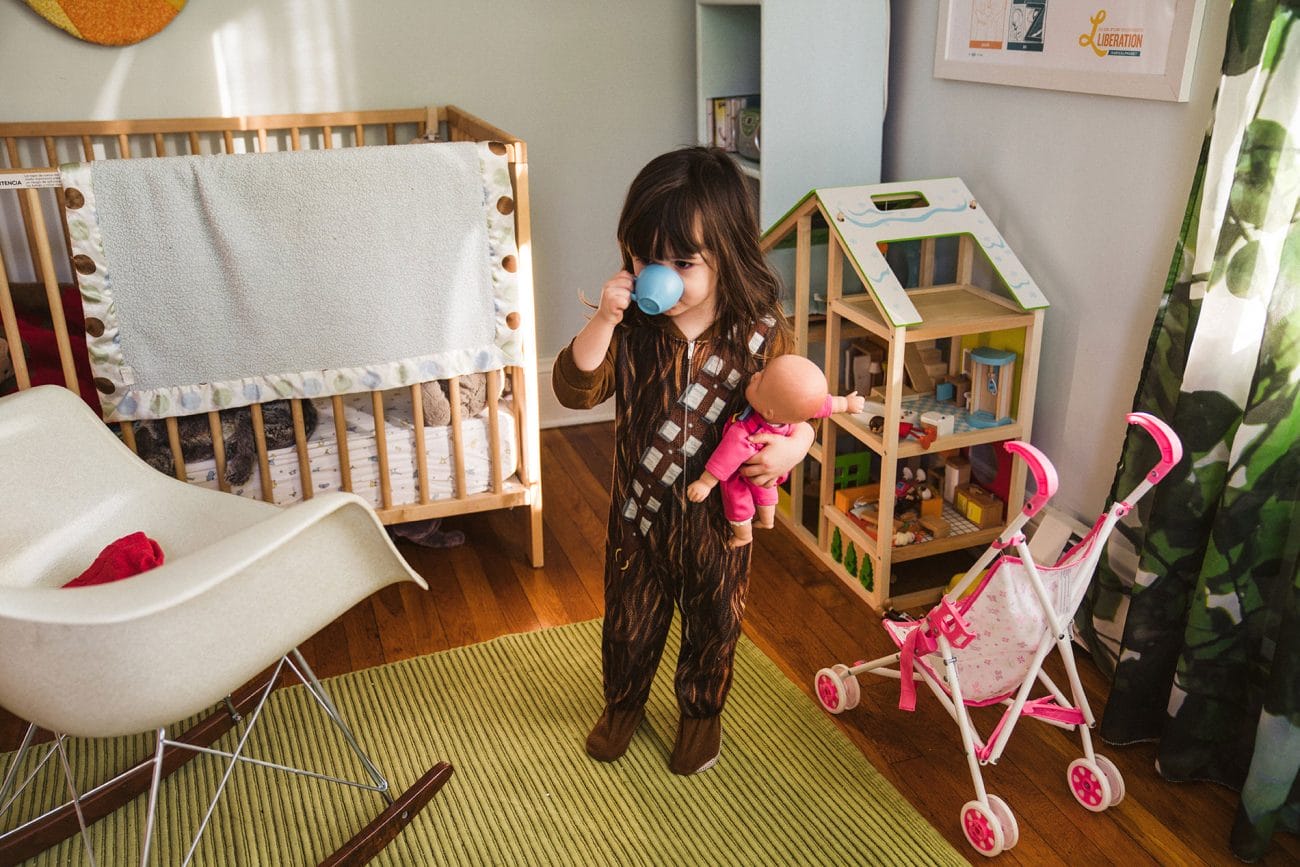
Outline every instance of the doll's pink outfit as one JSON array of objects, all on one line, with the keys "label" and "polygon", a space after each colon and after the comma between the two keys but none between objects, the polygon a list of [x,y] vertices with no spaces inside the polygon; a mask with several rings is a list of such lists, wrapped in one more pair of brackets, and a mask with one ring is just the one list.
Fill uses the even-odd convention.
[{"label": "doll's pink outfit", "polygon": [[[725,515],[729,522],[742,523],[752,520],[758,505],[776,505],[778,498],[778,485],[786,480],[784,475],[771,487],[758,486],[737,471],[748,458],[762,449],[764,444],[751,442],[750,436],[761,433],[773,433],[784,437],[790,435],[794,428],[793,424],[770,424],[750,406],[725,423],[720,443],[713,452],[704,469],[718,479]],[[822,418],[831,415],[833,396],[828,394],[814,418]]]}]

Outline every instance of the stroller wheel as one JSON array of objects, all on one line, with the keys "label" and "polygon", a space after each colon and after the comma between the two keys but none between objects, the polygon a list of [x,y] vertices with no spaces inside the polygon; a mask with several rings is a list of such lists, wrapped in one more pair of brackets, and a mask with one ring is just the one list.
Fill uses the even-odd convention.
[{"label": "stroller wheel", "polygon": [[1121,774],[1112,761],[1103,755],[1096,754],[1095,761],[1107,779],[1110,786],[1110,806],[1114,806],[1121,802],[1125,795],[1125,785]]},{"label": "stroller wheel", "polygon": [[969,801],[962,807],[961,820],[963,831],[967,840],[980,854],[990,857],[1000,854],[1006,847],[1005,837],[1002,825],[995,813],[978,801]]},{"label": "stroller wheel", "polygon": [[1098,764],[1083,758],[1072,761],[1067,772],[1067,781],[1076,800],[1085,808],[1094,812],[1101,812],[1110,807],[1112,795],[1111,788],[1106,775]]},{"label": "stroller wheel", "polygon": [[838,675],[845,694],[844,710],[854,709],[860,702],[860,684],[856,677],[850,673],[848,665],[837,664],[832,667],[833,672]]},{"label": "stroller wheel", "polygon": [[989,794],[987,799],[993,812],[997,817],[1004,833],[1004,849],[1012,849],[1018,842],[1019,834],[1018,823],[1005,801],[998,796]]},{"label": "stroller wheel", "polygon": [[819,701],[826,710],[833,714],[838,714],[847,709],[847,697],[844,685],[838,673],[831,668],[823,668],[816,673],[814,680],[814,689]]}]

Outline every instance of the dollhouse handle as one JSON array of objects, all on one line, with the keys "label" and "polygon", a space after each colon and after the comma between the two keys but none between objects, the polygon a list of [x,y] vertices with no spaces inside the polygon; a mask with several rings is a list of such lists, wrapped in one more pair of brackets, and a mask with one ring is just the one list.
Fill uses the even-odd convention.
[{"label": "dollhouse handle", "polygon": [[1028,466],[1036,484],[1036,492],[1024,505],[1023,512],[1026,517],[1033,516],[1052,498],[1059,486],[1059,480],[1054,465],[1038,449],[1022,441],[1008,441],[1003,445],[1007,451],[1022,458]]},{"label": "dollhouse handle", "polygon": [[1170,426],[1160,419],[1150,414],[1142,412],[1134,412],[1127,416],[1128,423],[1142,427],[1155,441],[1159,449],[1161,457],[1159,463],[1148,473],[1147,480],[1154,484],[1162,480],[1181,459],[1183,450],[1181,442]]}]

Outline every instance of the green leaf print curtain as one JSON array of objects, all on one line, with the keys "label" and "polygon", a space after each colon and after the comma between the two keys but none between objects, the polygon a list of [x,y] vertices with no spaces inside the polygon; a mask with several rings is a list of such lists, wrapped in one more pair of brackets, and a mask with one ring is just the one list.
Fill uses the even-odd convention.
[{"label": "green leaf print curtain", "polygon": [[[1111,744],[1159,739],[1158,771],[1169,780],[1214,780],[1242,790],[1230,847],[1242,859],[1261,856],[1274,830],[1300,828],[1300,570],[1300,310],[1300,222],[1297,218],[1300,166],[1300,0],[1237,0],[1232,8],[1223,72],[1180,238],[1149,345],[1134,406],[1170,421],[1184,442],[1185,459],[1118,527],[1077,618],[1080,636],[1114,679],[1099,734]],[[1148,440],[1136,434],[1126,441],[1113,492],[1128,492],[1157,458]]]}]

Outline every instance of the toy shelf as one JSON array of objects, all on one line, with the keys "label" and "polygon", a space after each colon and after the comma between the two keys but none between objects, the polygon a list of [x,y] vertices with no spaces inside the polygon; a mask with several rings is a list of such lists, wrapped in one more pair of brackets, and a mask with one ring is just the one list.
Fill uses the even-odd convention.
[{"label": "toy shelf", "polygon": [[[998,537],[1007,518],[1023,506],[1027,479],[1023,462],[1012,462],[1004,503],[982,491],[954,485],[952,495],[972,517],[969,521],[949,502],[943,502],[942,513],[920,507],[921,540],[895,545],[895,521],[922,504],[912,499],[899,509],[897,492],[917,493],[904,469],[923,468],[929,456],[941,456],[951,470],[958,450],[1031,436],[1045,299],[960,179],[815,189],[776,223],[762,239],[765,252],[794,248],[793,327],[797,351],[820,362],[835,392],[855,353],[871,352],[872,372],[880,370],[884,381],[874,380],[874,409],[859,415],[837,414],[823,421],[808,461],[791,473],[791,490],[809,494],[788,499],[788,507],[777,514],[848,586],[878,610],[918,606],[938,599],[952,572],[911,568],[905,584],[896,583],[893,565],[985,546]],[[889,516],[874,534],[838,504],[835,474],[841,438],[862,444],[871,455],[868,500],[877,516]],[[903,284],[886,255],[893,245],[920,263]],[[814,283],[813,246],[824,247],[825,274]],[[928,418],[924,442],[903,436],[918,419]],[[865,291],[845,295],[845,275],[852,273]],[[814,296],[826,299],[824,317],[811,311]],[[950,399],[971,394],[965,407]],[[950,265],[944,280],[934,277]],[[930,480],[925,484],[942,499]]]},{"label": "toy shelf", "polygon": [[[915,542],[902,546],[892,546],[892,562],[898,563],[987,543],[995,540],[1003,528],[999,527],[972,530],[922,542]],[[821,508],[827,520],[841,531],[842,535],[855,544],[859,552],[869,552],[877,546],[877,540],[868,534],[851,518],[833,505],[826,505]]]},{"label": "toy shelf", "polygon": [[[1014,422],[994,428],[964,430],[953,434],[939,437],[927,448],[915,440],[899,441],[892,451],[893,457],[901,459],[951,451],[996,441],[1024,438],[1026,434],[1023,426],[1018,422]],[[853,436],[877,454],[885,456],[887,449],[884,436],[869,429],[869,420],[862,415],[844,415],[835,416],[835,424]],[[959,417],[968,415],[965,410],[955,409]],[[996,434],[991,441],[990,434]]]},{"label": "toy shelf", "polygon": [[[1032,325],[1033,315],[1025,313],[1010,302],[987,291],[971,285],[950,284],[906,291],[922,321],[919,325],[907,327],[904,338],[908,342],[919,342]],[[831,303],[830,312],[887,340],[893,336],[894,328],[884,317],[870,295],[865,294],[841,298]]]}]

